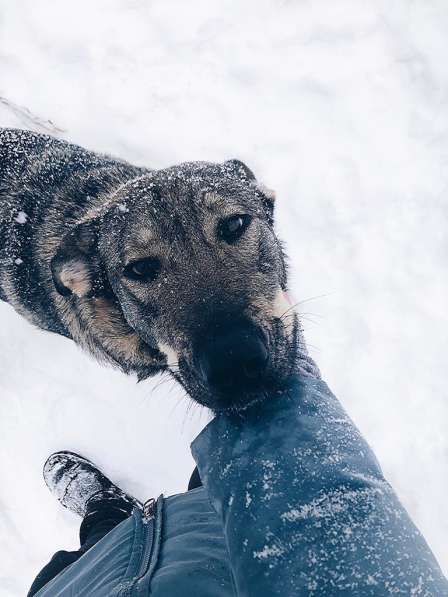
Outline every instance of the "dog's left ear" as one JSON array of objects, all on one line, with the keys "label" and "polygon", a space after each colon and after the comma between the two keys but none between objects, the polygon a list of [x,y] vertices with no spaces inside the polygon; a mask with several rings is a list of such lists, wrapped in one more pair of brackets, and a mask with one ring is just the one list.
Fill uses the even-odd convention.
[{"label": "dog's left ear", "polygon": [[237,176],[239,179],[253,187],[257,195],[261,201],[265,210],[268,220],[271,225],[273,224],[273,218],[275,199],[275,192],[267,187],[256,179],[255,175],[249,167],[241,161],[237,159],[225,161],[224,166],[227,172],[234,176]]},{"label": "dog's left ear", "polygon": [[100,263],[97,249],[98,231],[96,221],[90,221],[79,224],[66,234],[51,262],[51,270],[54,283],[57,291],[64,296],[74,295],[78,297],[92,298],[104,295],[107,283],[106,278]]}]

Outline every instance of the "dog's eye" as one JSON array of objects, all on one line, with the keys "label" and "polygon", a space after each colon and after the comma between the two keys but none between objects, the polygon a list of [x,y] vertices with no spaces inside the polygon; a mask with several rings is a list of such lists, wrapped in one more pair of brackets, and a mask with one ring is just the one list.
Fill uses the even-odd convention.
[{"label": "dog's eye", "polygon": [[132,262],[126,266],[123,273],[127,277],[131,279],[140,281],[151,282],[155,280],[161,271],[161,264],[160,260],[154,257],[150,257]]},{"label": "dog's eye", "polygon": [[252,217],[246,214],[236,214],[238,215],[233,215],[221,221],[218,226],[218,237],[228,243],[231,244],[240,238],[250,224]]}]

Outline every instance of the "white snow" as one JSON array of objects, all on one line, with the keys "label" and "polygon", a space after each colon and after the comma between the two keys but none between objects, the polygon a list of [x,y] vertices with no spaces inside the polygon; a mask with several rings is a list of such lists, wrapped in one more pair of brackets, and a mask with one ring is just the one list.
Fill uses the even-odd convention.
[{"label": "white snow", "polygon": [[[377,495],[382,493],[382,489],[375,487],[371,488],[367,487],[356,491],[350,490],[334,490],[328,494],[320,495],[309,503],[300,505],[296,508],[292,508],[288,511],[280,515],[281,520],[285,522],[294,522],[301,519],[314,518],[330,518],[339,513],[348,510],[358,502],[365,502],[370,500],[374,500]],[[347,536],[352,532],[346,526],[342,531]]]},{"label": "white snow", "polygon": [[[264,0],[181,1],[81,0],[76,3],[27,0],[12,2],[0,1],[0,125],[52,130],[70,141],[157,168],[188,160],[219,161],[235,157],[244,160],[267,186],[276,190],[277,227],[291,256],[291,288],[301,311],[309,346],[325,377],[372,445],[387,476],[448,573],[448,459],[446,371],[447,306],[448,70],[448,6],[446,1],[326,0],[303,2]],[[98,366],[69,341],[34,329],[4,303],[0,304],[0,594],[4,597],[23,596],[37,572],[55,550],[76,548],[78,518],[59,507],[44,485],[40,469],[52,450],[72,449],[96,461],[118,484],[143,500],[162,491],[168,494],[185,489],[193,464],[187,445],[209,418],[169,383],[137,383],[117,372]]]},{"label": "white snow", "polygon": [[20,224],[24,224],[26,223],[28,219],[28,215],[23,211],[19,211],[15,219],[16,222]]},{"label": "white snow", "polygon": [[275,558],[281,556],[285,552],[284,548],[274,545],[270,546],[266,545],[260,550],[253,553],[255,559],[265,559],[274,557]]}]

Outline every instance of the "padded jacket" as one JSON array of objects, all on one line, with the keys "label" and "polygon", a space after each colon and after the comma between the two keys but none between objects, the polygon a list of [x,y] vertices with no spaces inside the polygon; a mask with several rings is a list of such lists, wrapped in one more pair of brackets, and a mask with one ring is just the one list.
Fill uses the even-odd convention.
[{"label": "padded jacket", "polygon": [[392,595],[448,597],[448,584],[427,544],[384,477],[373,453],[324,381],[303,375],[281,393],[272,396],[240,413],[217,415],[192,443],[192,451],[204,486],[172,497],[159,497],[146,517],[138,510],[36,594],[40,597],[147,597],[258,597],[377,596]]}]

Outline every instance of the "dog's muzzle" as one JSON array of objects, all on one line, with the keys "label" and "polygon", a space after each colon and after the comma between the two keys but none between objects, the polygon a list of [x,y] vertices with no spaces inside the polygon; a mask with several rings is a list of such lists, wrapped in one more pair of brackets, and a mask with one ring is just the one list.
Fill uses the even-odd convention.
[{"label": "dog's muzzle", "polygon": [[230,323],[224,320],[216,323],[210,327],[198,343],[195,352],[198,371],[212,392],[221,403],[223,398],[231,404],[240,401],[243,395],[255,392],[262,388],[263,376],[268,366],[269,358],[267,338],[264,333],[258,326],[247,320],[234,321]]}]

